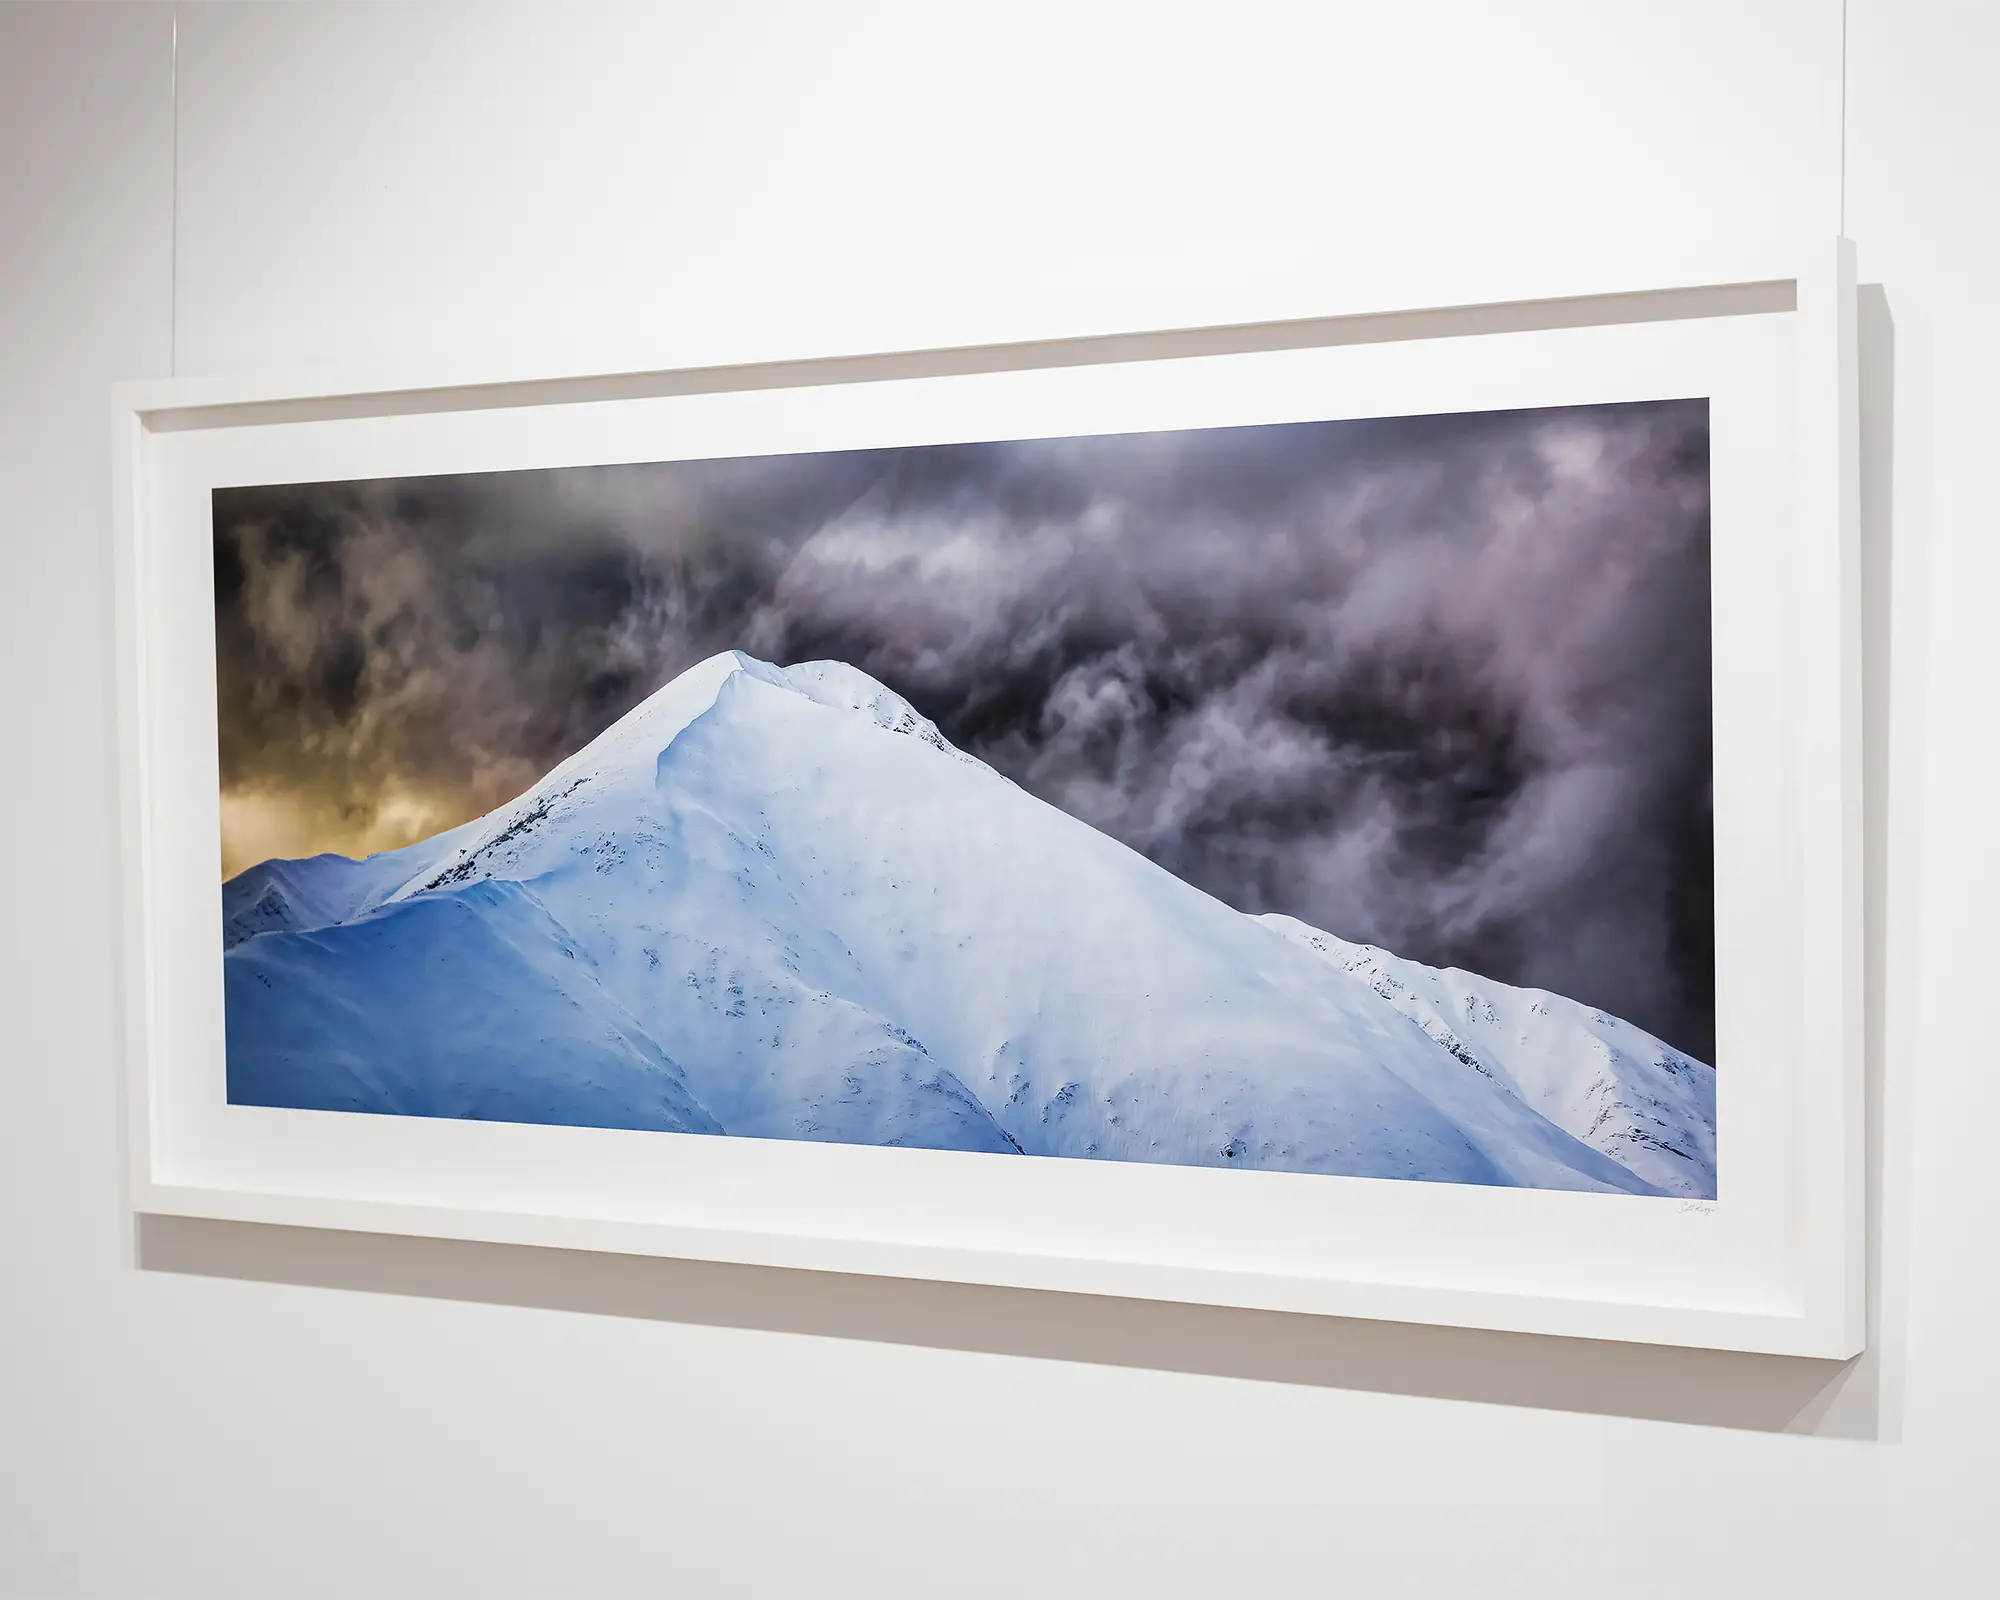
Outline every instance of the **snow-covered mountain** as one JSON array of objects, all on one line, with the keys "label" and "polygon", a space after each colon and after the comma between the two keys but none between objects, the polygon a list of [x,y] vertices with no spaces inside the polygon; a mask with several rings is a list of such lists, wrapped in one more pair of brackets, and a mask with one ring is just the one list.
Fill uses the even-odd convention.
[{"label": "snow-covered mountain", "polygon": [[732,651],[689,669],[510,804],[443,836],[359,862],[328,856],[259,865],[224,886],[229,1093],[232,1102],[1691,1196],[1714,1195],[1714,1073],[1629,1025],[1558,997],[1421,966],[1281,918],[1242,915],[962,754],[897,694],[837,661],[778,668]]}]

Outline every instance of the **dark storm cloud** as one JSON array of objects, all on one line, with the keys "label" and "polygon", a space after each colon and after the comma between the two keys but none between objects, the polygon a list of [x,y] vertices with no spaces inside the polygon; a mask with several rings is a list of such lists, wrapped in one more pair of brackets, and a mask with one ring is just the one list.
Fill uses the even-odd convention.
[{"label": "dark storm cloud", "polygon": [[681,667],[732,644],[780,661],[840,656],[902,690],[961,744],[1042,795],[1244,910],[1285,910],[1344,936],[1584,998],[1713,1059],[1706,403],[1688,402],[227,492],[216,501],[225,777],[253,856],[256,817],[338,846],[397,844],[504,800]]}]

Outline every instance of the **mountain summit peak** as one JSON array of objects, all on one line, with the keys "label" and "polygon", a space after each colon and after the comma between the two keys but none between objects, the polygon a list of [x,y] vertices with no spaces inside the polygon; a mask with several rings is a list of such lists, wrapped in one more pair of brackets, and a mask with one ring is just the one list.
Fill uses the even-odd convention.
[{"label": "mountain summit peak", "polygon": [[732,678],[743,676],[801,697],[828,709],[857,713],[889,731],[911,735],[936,748],[958,755],[936,726],[902,696],[862,670],[843,661],[826,659],[779,666],[737,648],[717,653],[683,670],[548,775],[538,789],[627,748],[644,747],[655,755],[715,704]]},{"label": "mountain summit peak", "polygon": [[830,709],[858,713],[891,732],[913,736],[935,748],[970,761],[953,747],[931,720],[923,716],[908,700],[860,669],[840,660],[813,660],[783,669],[738,652],[732,652],[748,675],[793,692]]}]

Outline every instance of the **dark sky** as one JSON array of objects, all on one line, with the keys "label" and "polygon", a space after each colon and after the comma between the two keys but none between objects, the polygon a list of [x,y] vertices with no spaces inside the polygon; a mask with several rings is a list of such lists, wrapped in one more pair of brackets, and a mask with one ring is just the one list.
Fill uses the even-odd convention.
[{"label": "dark sky", "polygon": [[780,662],[841,657],[903,692],[964,749],[1242,910],[1284,910],[1345,937],[1569,994],[1630,1019],[1705,1060],[1714,1059],[1707,402],[1692,401],[217,491],[215,537],[225,873],[268,856],[389,848],[453,825],[512,797],[677,671],[731,645]]}]

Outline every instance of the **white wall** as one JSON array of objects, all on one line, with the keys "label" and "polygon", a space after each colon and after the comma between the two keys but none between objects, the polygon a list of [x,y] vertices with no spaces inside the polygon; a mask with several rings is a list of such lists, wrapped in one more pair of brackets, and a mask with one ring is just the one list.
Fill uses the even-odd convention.
[{"label": "white wall", "polygon": [[[0,1587],[37,1593],[671,1592],[1968,1593],[2000,1589],[1985,1547],[2000,1405],[1988,1355],[2000,1316],[1985,1130],[1997,1124],[1991,1043],[1972,1020],[1997,958],[1990,604],[2000,560],[1982,490],[1996,411],[2000,11],[1858,3],[1840,7],[1212,7],[179,8],[177,117],[170,9],[0,8],[0,836],[12,841],[0,963]],[[1832,236],[1844,208],[1871,290],[1865,308],[1873,919],[1876,1343],[1851,1367],[259,1229],[131,1224],[120,1206],[115,1108],[105,387],[114,377],[311,365],[416,352],[486,370],[733,359],[1536,295],[1716,276],[1796,232]]]}]

